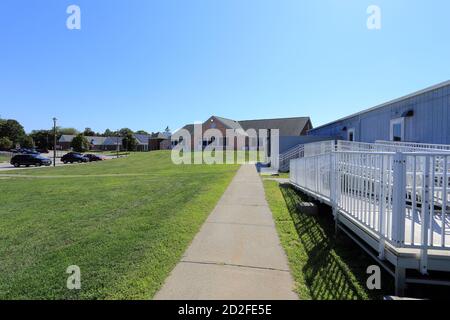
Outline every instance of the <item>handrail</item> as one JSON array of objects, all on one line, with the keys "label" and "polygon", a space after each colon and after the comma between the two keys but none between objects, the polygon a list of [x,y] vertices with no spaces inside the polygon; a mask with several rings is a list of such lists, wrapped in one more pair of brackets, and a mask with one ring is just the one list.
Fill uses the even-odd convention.
[{"label": "handrail", "polygon": [[450,151],[450,145],[440,144],[417,143],[415,142],[395,141],[376,140],[375,142],[376,144],[391,145],[395,146],[396,145],[415,147],[425,149],[426,149],[446,150]]},{"label": "handrail", "polygon": [[[317,197],[330,203],[335,211],[356,221],[362,226],[377,236],[380,243],[385,241],[395,248],[403,248],[420,249],[421,272],[426,273],[427,257],[426,250],[450,250],[450,241],[448,221],[450,217],[450,211],[447,205],[450,201],[450,153],[418,152],[381,152],[359,151],[337,151],[323,154],[291,160],[290,165],[290,179],[291,183]],[[380,250],[384,250],[384,245],[379,245]],[[420,217],[430,217],[429,221]],[[428,238],[422,235],[430,234]]]}]

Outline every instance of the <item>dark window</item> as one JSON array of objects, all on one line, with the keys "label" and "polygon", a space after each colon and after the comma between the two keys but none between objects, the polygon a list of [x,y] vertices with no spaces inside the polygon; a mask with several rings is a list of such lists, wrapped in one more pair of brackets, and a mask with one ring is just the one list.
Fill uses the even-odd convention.
[{"label": "dark window", "polygon": [[354,132],[349,132],[349,135],[348,140],[350,141],[354,141]]},{"label": "dark window", "polygon": [[396,123],[392,125],[393,135],[393,141],[402,141],[402,125],[400,123]]}]

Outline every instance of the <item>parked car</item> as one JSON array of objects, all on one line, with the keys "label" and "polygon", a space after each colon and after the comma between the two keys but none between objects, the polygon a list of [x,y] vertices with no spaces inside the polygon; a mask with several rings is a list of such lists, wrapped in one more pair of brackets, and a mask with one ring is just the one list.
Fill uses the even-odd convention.
[{"label": "parked car", "polygon": [[45,148],[40,148],[42,149],[36,149],[37,152],[42,153],[49,153],[49,150]]},{"label": "parked car", "polygon": [[20,167],[22,165],[29,167],[30,165],[34,165],[38,167],[42,165],[49,166],[53,163],[52,162],[51,160],[42,156],[38,154],[20,154],[13,156],[10,161],[10,163],[16,167]]},{"label": "parked car", "polygon": [[70,163],[68,162],[72,163],[76,162],[77,163],[88,162],[89,160],[88,158],[79,153],[73,152],[72,152],[65,154],[61,159],[61,161],[65,164]]},{"label": "parked car", "polygon": [[24,148],[20,148],[16,149],[12,149],[11,152],[19,154],[38,154],[40,153],[36,151],[36,150]]},{"label": "parked car", "polygon": [[85,154],[84,156],[88,158],[90,162],[97,161],[101,161],[106,159],[104,157],[100,155],[90,154]]}]

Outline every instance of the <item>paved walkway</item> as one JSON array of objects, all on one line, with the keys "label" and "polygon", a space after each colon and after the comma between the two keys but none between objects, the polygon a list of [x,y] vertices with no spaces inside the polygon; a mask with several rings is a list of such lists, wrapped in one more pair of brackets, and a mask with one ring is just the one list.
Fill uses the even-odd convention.
[{"label": "paved walkway", "polygon": [[264,188],[254,165],[242,165],[231,183],[184,255],[167,279],[161,290],[156,294],[155,299],[289,299],[297,299],[297,295],[293,291],[294,285],[289,269],[286,256],[279,242],[271,212],[265,199]]}]

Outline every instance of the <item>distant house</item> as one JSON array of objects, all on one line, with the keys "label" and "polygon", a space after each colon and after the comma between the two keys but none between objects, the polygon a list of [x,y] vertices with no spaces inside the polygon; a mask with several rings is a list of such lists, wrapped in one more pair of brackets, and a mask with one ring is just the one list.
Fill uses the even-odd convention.
[{"label": "distant house", "polygon": [[137,142],[137,151],[149,151],[149,140],[151,136],[152,135],[142,134],[133,134],[133,135]]},{"label": "distant house", "polygon": [[[109,137],[89,136],[84,137],[89,141],[90,145],[90,150],[107,151],[114,151],[118,148],[123,151],[122,141],[123,137]],[[137,134],[133,134],[137,142],[137,151],[149,151],[149,141],[150,135]],[[62,135],[58,141],[59,149],[66,150],[70,150],[72,141],[75,135]]]},{"label": "distant house", "polygon": [[159,132],[155,133],[150,134],[149,142],[149,151],[160,150],[167,150],[171,148],[170,134]]},{"label": "distant house", "polygon": [[391,101],[309,130],[308,135],[319,137],[324,136],[331,136],[337,139],[372,143],[378,140],[399,141],[434,144],[450,144],[450,80],[425,89]]},{"label": "distant house", "polygon": [[[212,116],[202,124],[202,131],[204,132],[209,129],[216,129],[220,131],[223,136],[222,141],[218,141],[219,145],[226,149],[233,145],[235,150],[241,150],[246,148],[250,145],[254,145],[261,146],[264,142],[260,140],[254,141],[250,144],[248,140],[235,138],[234,142],[226,140],[226,129],[234,130],[237,136],[242,136],[247,137],[246,130],[255,129],[257,133],[261,129],[271,130],[278,129],[280,138],[280,153],[300,143],[314,139],[306,136],[307,132],[313,127],[309,117],[278,118],[274,119],[243,120],[239,121],[216,116]],[[189,124],[182,127],[191,134],[191,148],[198,147],[204,147],[212,142],[206,137],[202,137],[195,141],[194,138],[194,124]],[[178,131],[173,134],[178,136]]]}]

